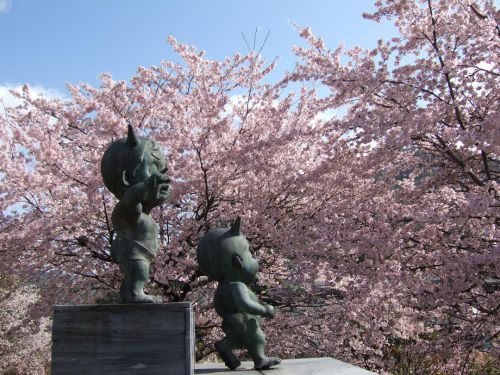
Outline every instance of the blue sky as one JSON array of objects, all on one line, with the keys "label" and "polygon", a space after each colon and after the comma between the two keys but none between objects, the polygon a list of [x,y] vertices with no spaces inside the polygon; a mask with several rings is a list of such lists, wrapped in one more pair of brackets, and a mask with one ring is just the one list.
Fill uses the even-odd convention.
[{"label": "blue sky", "polygon": [[275,74],[278,78],[284,70],[293,68],[295,60],[290,47],[303,43],[290,22],[303,26],[310,26],[315,34],[324,38],[327,46],[333,49],[343,41],[348,48],[357,45],[368,48],[374,47],[378,39],[390,37],[395,31],[390,24],[379,24],[362,18],[362,13],[372,11],[374,0],[254,0],[250,1],[226,0],[47,0],[0,0],[0,98],[7,88],[26,83],[52,95],[65,92],[65,83],[87,82],[93,85],[99,85],[98,77],[101,72],[110,72],[117,79],[128,79],[132,77],[138,66],[158,65],[162,60],[175,60],[176,56],[166,41],[170,34],[178,40],[206,51],[206,58],[221,59],[236,52],[245,53],[247,49],[242,33],[252,45],[255,27],[259,27],[256,44],[260,46],[269,30],[269,37],[261,54],[269,61],[279,56],[279,66]]}]

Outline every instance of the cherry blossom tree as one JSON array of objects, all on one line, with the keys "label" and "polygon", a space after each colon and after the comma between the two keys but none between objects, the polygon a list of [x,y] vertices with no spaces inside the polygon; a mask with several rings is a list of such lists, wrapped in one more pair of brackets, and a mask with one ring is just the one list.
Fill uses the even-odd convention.
[{"label": "cherry blossom tree", "polygon": [[243,230],[262,269],[255,288],[261,299],[275,306],[278,318],[266,323],[269,351],[283,357],[332,356],[379,371],[420,374],[432,370],[450,374],[484,372],[498,353],[500,253],[498,244],[499,196],[499,129],[498,12],[491,1],[377,1],[377,10],[366,18],[394,20],[400,37],[380,42],[374,50],[329,48],[307,28],[299,30],[308,46],[294,49],[299,60],[295,69],[278,82],[270,83],[267,75],[276,67],[254,52],[217,61],[207,60],[202,52],[169,38],[182,63],[165,62],[149,68],[140,67],[129,82],[114,80],[110,74],[102,74],[100,87],[68,85],[69,98],[50,99],[34,96],[27,85],[18,95],[24,103],[0,116],[0,149],[1,181],[0,272],[39,283],[43,279],[42,299],[48,313],[50,303],[112,303],[120,275],[108,252],[115,233],[108,217],[116,201],[103,187],[99,169],[100,159],[109,141],[124,136],[128,122],[142,135],[157,140],[168,156],[174,191],[170,204],[155,211],[163,247],[154,264],[150,289],[168,301],[193,301],[197,318],[197,359],[211,355],[213,342],[220,338],[219,321],[211,306],[214,286],[199,271],[195,257],[197,241],[211,227],[226,224],[241,215]]},{"label": "cherry blossom tree", "polygon": [[216,315],[209,308],[212,293],[205,290],[212,287],[200,273],[195,258],[197,240],[212,226],[227,223],[239,215],[243,218],[245,231],[260,258],[266,287],[284,285],[292,275],[288,274],[288,256],[276,246],[292,240],[296,246],[302,239],[296,234],[306,222],[314,192],[313,180],[306,174],[325,159],[310,140],[322,141],[322,122],[316,119],[314,92],[303,89],[298,94],[286,93],[286,85],[265,83],[264,77],[274,68],[274,63],[267,65],[258,54],[252,52],[245,56],[236,55],[221,62],[203,59],[203,53],[170,39],[171,44],[184,61],[184,65],[167,62],[158,67],[140,68],[129,84],[103,74],[101,88],[69,86],[70,98],[51,100],[33,96],[27,86],[18,94],[25,104],[7,110],[1,126],[3,179],[1,196],[3,208],[1,238],[3,263],[2,270],[24,276],[41,274],[52,282],[43,294],[46,302],[79,303],[112,301],[119,275],[116,265],[112,264],[108,249],[115,236],[108,216],[116,201],[103,187],[99,171],[99,162],[106,145],[115,138],[123,136],[128,122],[134,125],[140,135],[150,137],[165,145],[174,182],[174,194],[171,205],[155,213],[161,226],[163,253],[157,257],[151,287],[168,301],[191,300],[195,302],[199,319],[200,358],[207,355],[215,338]]},{"label": "cherry blossom tree", "polygon": [[0,278],[0,299],[2,307],[0,314],[0,372],[8,374],[39,373],[43,373],[47,365],[47,359],[50,349],[49,318],[41,316],[37,313],[37,306],[40,296],[35,286],[25,285],[3,274]]},{"label": "cherry blossom tree", "polygon": [[[499,177],[499,40],[498,11],[491,1],[377,1],[377,11],[364,17],[378,21],[384,18],[394,21],[400,36],[389,41],[380,41],[376,49],[329,50],[308,28],[300,30],[310,48],[297,48],[296,52],[302,61],[289,79],[318,83],[329,88],[331,93],[322,99],[321,109],[343,108],[347,112],[342,121],[331,121],[330,132],[350,138],[350,146],[363,164],[351,202],[344,208],[335,207],[331,238],[322,246],[345,256],[336,264],[350,276],[360,270],[349,290],[361,288],[358,309],[351,303],[350,318],[363,327],[359,337],[351,335],[357,350],[371,358],[384,354],[397,360],[393,350],[417,348],[436,355],[445,360],[437,364],[450,373],[467,373],[475,358],[488,351],[498,359],[499,311]],[[357,258],[358,268],[349,257],[353,255]]]}]

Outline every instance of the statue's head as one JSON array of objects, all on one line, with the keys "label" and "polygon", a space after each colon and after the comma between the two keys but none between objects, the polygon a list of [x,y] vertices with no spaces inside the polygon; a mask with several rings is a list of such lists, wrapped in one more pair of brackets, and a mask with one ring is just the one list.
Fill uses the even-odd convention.
[{"label": "statue's head", "polygon": [[240,218],[238,217],[234,224],[229,228],[219,228],[211,230],[201,239],[197,249],[197,257],[200,267],[204,273],[208,275],[210,279],[218,281],[239,281],[249,285],[256,280],[258,269],[258,262],[253,257],[249,250],[249,243],[245,237],[240,233]]},{"label": "statue's head", "polygon": [[[158,144],[154,141],[137,137],[131,125],[128,125],[128,132],[127,137],[116,140],[109,145],[104,154],[101,161],[101,173],[105,186],[120,200],[129,187],[138,183],[147,181],[152,174],[160,174],[166,177],[166,173],[168,169],[165,158]],[[155,201],[150,203],[154,206],[161,204],[168,199],[171,190],[168,184],[160,184],[155,196],[150,198]]]}]

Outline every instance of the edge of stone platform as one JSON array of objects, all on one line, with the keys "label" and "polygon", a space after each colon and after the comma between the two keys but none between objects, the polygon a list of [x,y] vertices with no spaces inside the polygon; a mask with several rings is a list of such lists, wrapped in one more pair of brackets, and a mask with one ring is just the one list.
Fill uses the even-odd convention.
[{"label": "edge of stone platform", "polygon": [[91,311],[95,310],[104,311],[111,311],[124,308],[138,310],[149,310],[153,309],[161,310],[178,311],[186,309],[191,307],[191,302],[173,302],[171,303],[156,303],[134,304],[100,304],[78,305],[53,305],[53,309],[60,312],[67,311]]}]

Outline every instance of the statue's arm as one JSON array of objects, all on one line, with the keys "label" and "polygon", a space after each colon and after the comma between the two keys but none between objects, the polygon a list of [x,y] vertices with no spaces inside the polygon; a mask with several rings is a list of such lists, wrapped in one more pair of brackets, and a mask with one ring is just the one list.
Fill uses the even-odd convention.
[{"label": "statue's arm", "polygon": [[240,311],[256,315],[267,316],[274,316],[274,309],[270,306],[265,306],[261,304],[257,301],[253,300],[250,296],[248,287],[244,284],[240,282],[232,283],[231,289],[232,287],[231,293],[237,307]]},{"label": "statue's arm", "polygon": [[134,185],[129,188],[125,193],[119,203],[120,211],[129,215],[135,217],[140,215],[142,211],[142,206],[141,202],[145,199],[150,189],[146,183],[142,182]]},{"label": "statue's arm", "polygon": [[168,178],[160,174],[154,173],[144,182],[140,182],[129,187],[120,201],[119,204],[121,208],[122,212],[124,212],[128,215],[132,215],[137,218],[142,212],[142,202],[147,199],[149,194],[154,194],[159,184],[168,181]]}]

